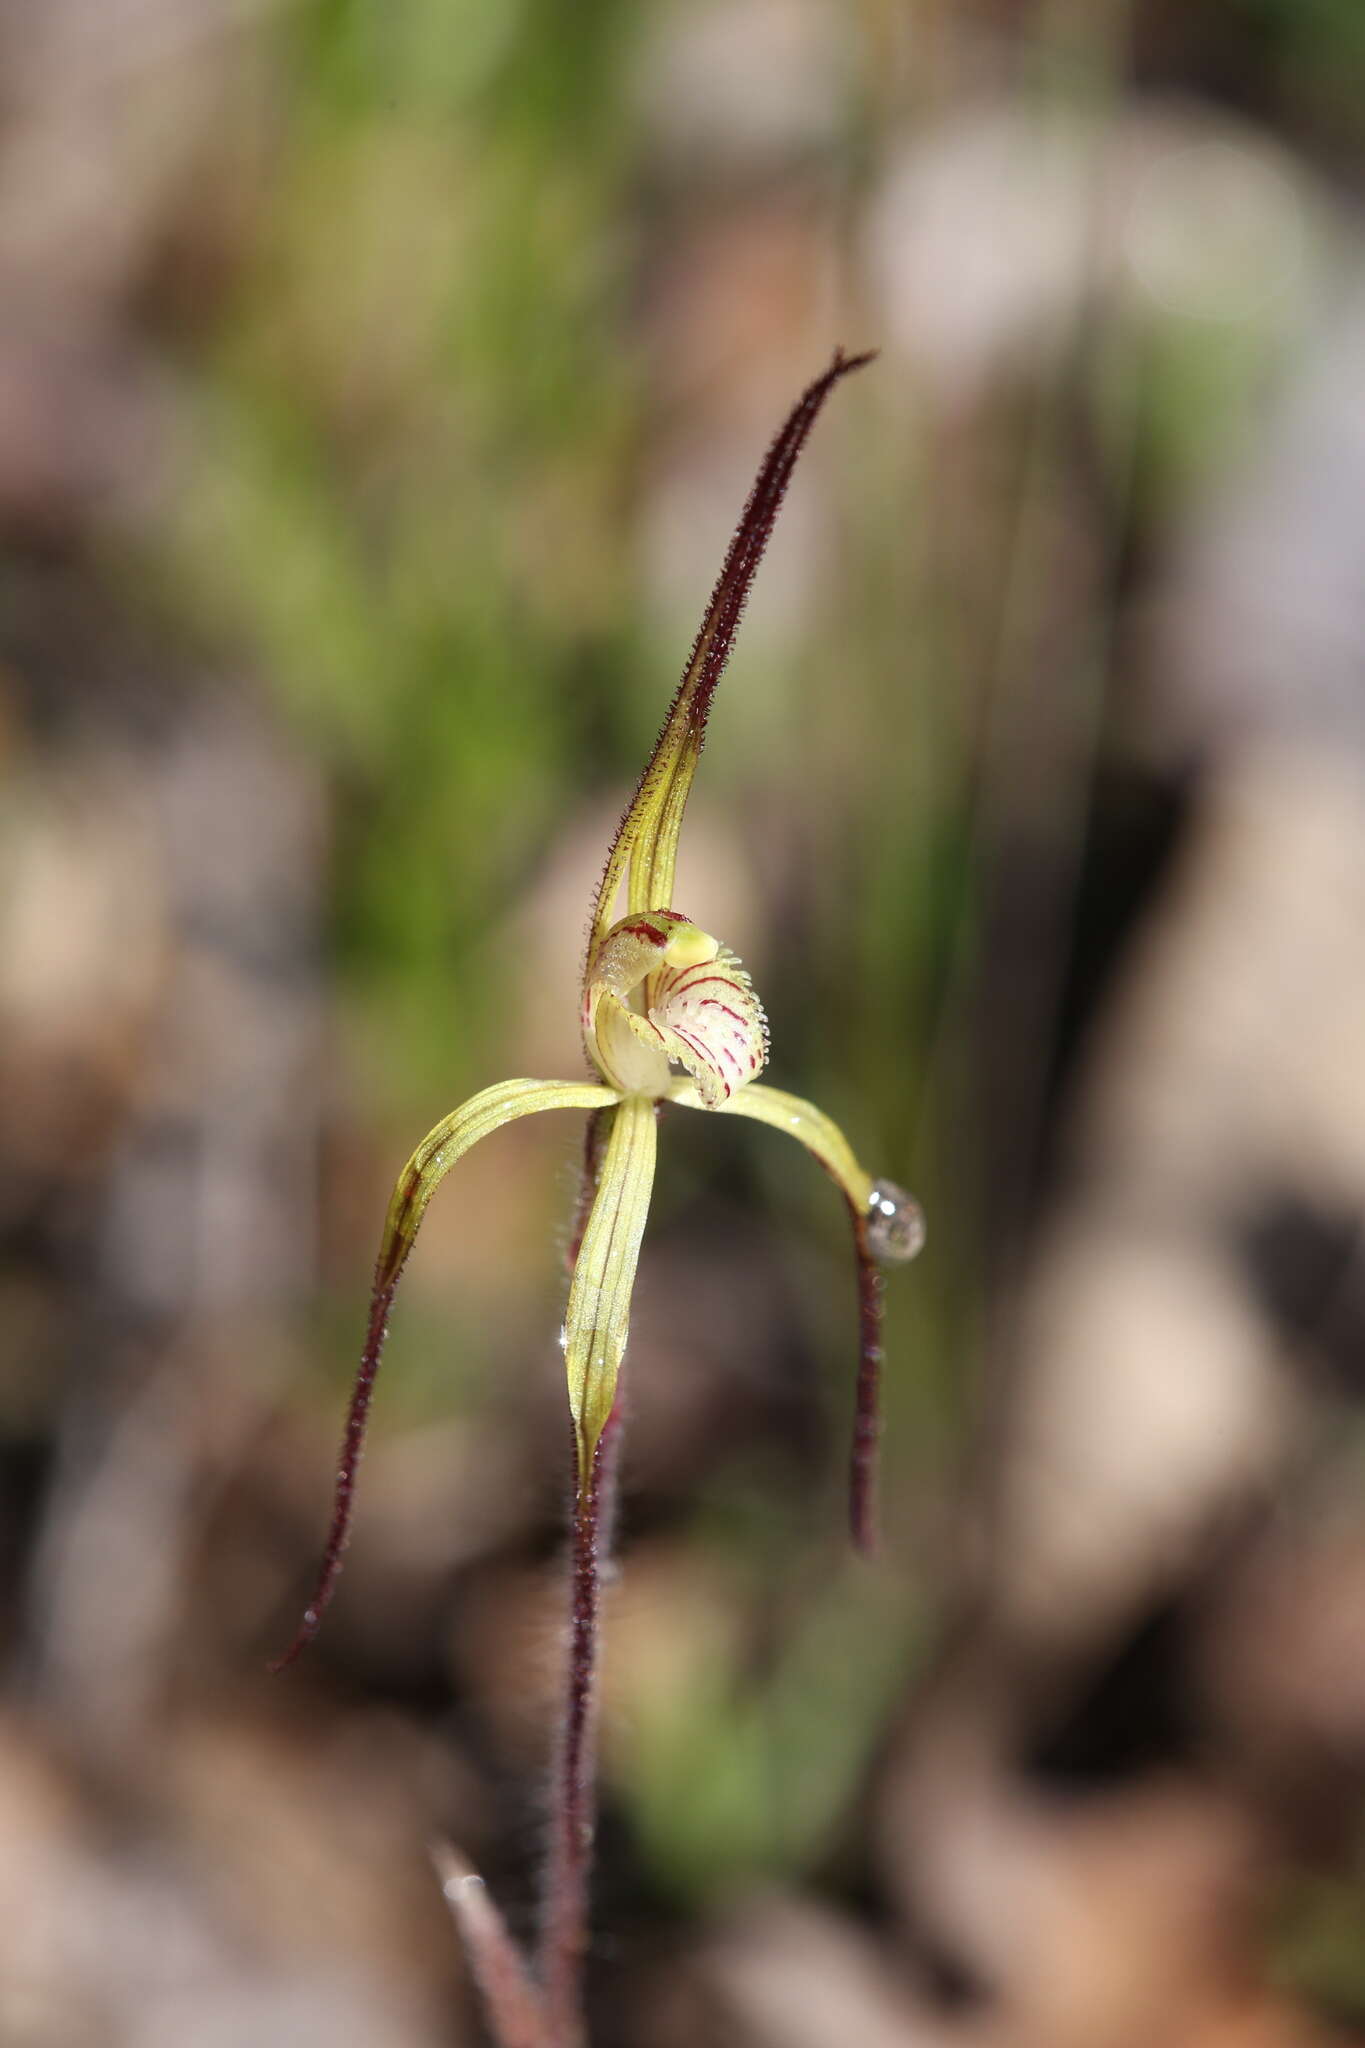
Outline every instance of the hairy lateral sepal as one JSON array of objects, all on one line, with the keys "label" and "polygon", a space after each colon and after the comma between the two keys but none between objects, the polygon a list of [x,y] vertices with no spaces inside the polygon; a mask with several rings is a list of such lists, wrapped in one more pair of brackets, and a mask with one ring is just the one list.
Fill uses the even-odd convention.
[{"label": "hairy lateral sepal", "polygon": [[293,1661],[316,1634],[336,1586],[352,1520],[356,1482],[374,1388],[396,1289],[428,1204],[446,1174],[473,1145],[507,1123],[525,1115],[553,1109],[600,1109],[616,1102],[616,1091],[596,1084],[517,1079],[483,1090],[438,1124],[419,1145],[398,1178],[388,1210],[376,1266],[367,1331],[349,1407],[338,1463],[331,1520],[315,1590],[289,1647],[270,1667],[277,1672]]},{"label": "hairy lateral sepal", "polygon": [[913,1197],[888,1180],[874,1180],[859,1163],[845,1135],[833,1121],[807,1100],[763,1085],[750,1087],[721,1104],[708,1104],[693,1084],[674,1084],[668,1098],[683,1107],[717,1108],[764,1123],[797,1139],[839,1186],[850,1212],[858,1283],[859,1346],[849,1484],[849,1523],[854,1546],[866,1555],[875,1551],[877,1538],[876,1493],[879,1455],[882,1349],[883,1264],[906,1262],[921,1250],[925,1235],[923,1214]]}]

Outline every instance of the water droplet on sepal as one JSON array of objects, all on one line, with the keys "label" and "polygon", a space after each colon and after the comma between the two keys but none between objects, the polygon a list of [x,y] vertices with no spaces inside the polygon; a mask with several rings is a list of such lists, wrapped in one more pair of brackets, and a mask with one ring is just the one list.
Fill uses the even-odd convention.
[{"label": "water droplet on sepal", "polygon": [[915,1198],[889,1180],[880,1180],[873,1185],[866,1212],[868,1243],[877,1260],[889,1263],[903,1263],[915,1257],[924,1245],[926,1232],[923,1212]]}]

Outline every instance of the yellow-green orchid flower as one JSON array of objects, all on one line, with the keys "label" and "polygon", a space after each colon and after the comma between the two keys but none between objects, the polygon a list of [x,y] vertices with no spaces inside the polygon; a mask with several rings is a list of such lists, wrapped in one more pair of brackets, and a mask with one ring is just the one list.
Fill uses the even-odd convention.
[{"label": "yellow-green orchid flower", "polygon": [[[797,1138],[838,1184],[850,1209],[860,1279],[861,1353],[852,1462],[851,1514],[855,1539],[870,1545],[880,1349],[880,1280],[874,1261],[910,1259],[924,1240],[920,1208],[901,1189],[866,1172],[838,1127],[809,1102],[757,1082],[769,1054],[764,1010],[744,969],[724,943],[701,930],[671,905],[679,831],[714,696],[750,586],[799,454],[829,390],[870,358],[837,355],[794,408],[762,464],[660,736],[610,850],[593,909],[583,977],[581,1024],[592,1081],[508,1080],[477,1094],[437,1125],[402,1169],[389,1207],[376,1271],[369,1325],[341,1451],[332,1524],[318,1584],[284,1664],[314,1635],[335,1584],[349,1529],[356,1475],[373,1385],[395,1290],[428,1203],[445,1176],[470,1147],[513,1119],[554,1109],[591,1112],[583,1210],[562,1337],[581,1504],[592,1491],[595,1460],[616,1401],[639,1251],[654,1180],[658,1115],[662,1105],[749,1118]],[[624,885],[625,915],[615,915]]]}]

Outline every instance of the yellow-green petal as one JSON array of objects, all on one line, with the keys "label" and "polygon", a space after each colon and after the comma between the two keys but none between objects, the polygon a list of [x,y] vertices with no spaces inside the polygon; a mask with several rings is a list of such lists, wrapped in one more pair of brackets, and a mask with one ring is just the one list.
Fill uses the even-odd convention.
[{"label": "yellow-green petal", "polygon": [[862,1219],[871,1251],[884,1263],[902,1263],[917,1255],[925,1240],[923,1213],[915,1199],[888,1179],[873,1179],[858,1162],[846,1137],[833,1121],[809,1101],[762,1084],[749,1084],[722,1103],[712,1105],[693,1084],[679,1082],[669,1089],[667,1099],[684,1107],[713,1108],[719,1113],[738,1114],[786,1132],[801,1142],[841,1187],[855,1215]]},{"label": "yellow-green petal", "polygon": [[[818,1160],[843,1189],[851,1205],[862,1212],[868,1208],[874,1183],[871,1176],[860,1166],[846,1137],[834,1122],[810,1102],[764,1084],[751,1084],[720,1106],[720,1112],[744,1116],[787,1132],[800,1141]],[[670,1091],[669,1099],[687,1107],[706,1107],[695,1089],[680,1083]]]},{"label": "yellow-green petal", "polygon": [[574,1269],[564,1330],[564,1348],[570,1407],[576,1433],[580,1487],[591,1472],[593,1455],[615,1401],[620,1368],[627,1341],[632,1291],[653,1183],[656,1157],[656,1118],[653,1100],[633,1094],[622,1099],[615,1111],[595,1197]]},{"label": "yellow-green petal", "polygon": [[555,1109],[597,1109],[617,1101],[618,1090],[594,1083],[515,1079],[496,1084],[473,1097],[441,1121],[419,1145],[398,1177],[387,1214],[376,1272],[376,1287],[395,1282],[409,1253],[428,1204],[444,1176],[474,1144],[508,1122],[525,1115]]}]

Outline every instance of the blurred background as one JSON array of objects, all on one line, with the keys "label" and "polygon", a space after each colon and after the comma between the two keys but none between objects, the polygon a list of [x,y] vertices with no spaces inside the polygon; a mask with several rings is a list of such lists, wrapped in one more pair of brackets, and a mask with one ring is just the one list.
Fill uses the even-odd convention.
[{"label": "blurred background", "polygon": [[396,1168],[439,1115],[498,1077],[578,1072],[576,982],[588,901],[767,438],[836,343],[882,351],[822,417],[759,579],[688,817],[677,900],[751,966],[773,1022],[772,1081],[815,1097],[930,1213],[929,1250],[890,1282],[883,1562],[848,1559],[841,1501],[857,1327],[846,1218],[822,1175],[760,1128],[670,1120],[635,1314],[621,1572],[611,1594],[592,2003],[595,2048],[1295,2048],[1365,2038],[1365,1267],[1365,14],[1355,0],[178,0],[8,0],[0,9],[0,1536],[0,2042],[7,2048],[472,2048],[484,2037],[425,1849],[447,1835],[484,1869],[517,1932],[533,1928],[559,1648],[566,1431],[556,1332],[580,1130],[567,1116],[517,1125],[468,1158],[434,1204],[394,1322],[342,1591],[313,1653],[271,1680],[315,1564],[381,1217]]}]

